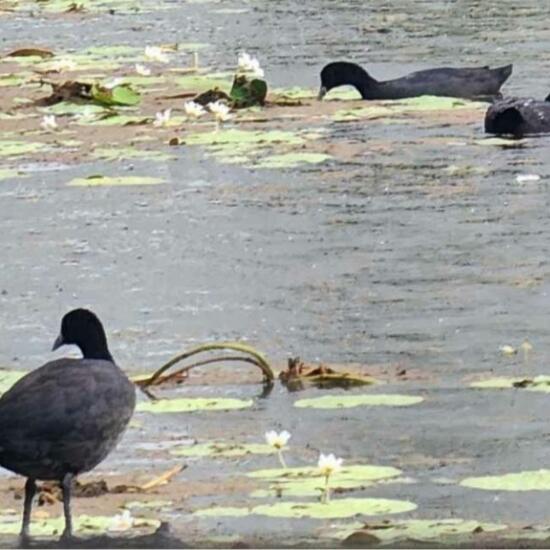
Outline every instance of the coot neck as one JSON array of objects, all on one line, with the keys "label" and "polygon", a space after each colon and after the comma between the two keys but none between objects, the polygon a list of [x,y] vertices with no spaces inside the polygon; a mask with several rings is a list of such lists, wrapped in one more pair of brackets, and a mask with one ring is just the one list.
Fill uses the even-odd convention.
[{"label": "coot neck", "polygon": [[93,335],[89,334],[85,341],[78,344],[85,359],[99,359],[114,362],[113,358],[108,348],[106,338],[104,334],[98,334]]}]

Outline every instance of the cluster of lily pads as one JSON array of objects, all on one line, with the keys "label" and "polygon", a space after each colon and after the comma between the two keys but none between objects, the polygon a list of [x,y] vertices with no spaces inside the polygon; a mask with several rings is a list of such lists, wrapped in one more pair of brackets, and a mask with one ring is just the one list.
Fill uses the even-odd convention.
[{"label": "cluster of lily pads", "polygon": [[[325,478],[325,482],[320,501],[326,504],[330,501],[330,486],[329,484],[331,475],[342,469],[343,458],[338,458],[332,453],[327,455],[320,453],[317,464],[318,472]],[[283,451],[286,447],[291,435],[288,431],[284,430],[279,433],[273,430],[265,433],[266,442],[276,450],[281,465],[285,470],[287,467],[283,455]]]}]

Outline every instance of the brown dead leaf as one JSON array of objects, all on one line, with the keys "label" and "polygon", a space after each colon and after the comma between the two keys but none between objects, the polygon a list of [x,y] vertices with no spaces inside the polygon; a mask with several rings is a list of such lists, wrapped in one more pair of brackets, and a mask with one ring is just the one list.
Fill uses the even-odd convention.
[{"label": "brown dead leaf", "polygon": [[5,57],[20,57],[37,56],[43,58],[49,58],[54,57],[55,54],[50,50],[45,48],[31,47],[27,47],[14,50],[6,54]]},{"label": "brown dead leaf", "polygon": [[143,491],[147,491],[154,488],[165,484],[184,469],[184,465],[176,465],[176,466],[156,477],[146,483],[141,485],[140,488]]}]

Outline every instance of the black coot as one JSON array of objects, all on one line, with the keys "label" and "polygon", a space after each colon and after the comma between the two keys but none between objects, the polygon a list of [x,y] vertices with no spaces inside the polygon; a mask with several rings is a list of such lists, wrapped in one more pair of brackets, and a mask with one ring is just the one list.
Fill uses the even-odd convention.
[{"label": "black coot", "polygon": [[345,62],[334,62],[325,66],[321,72],[321,86],[318,98],[320,99],[333,88],[344,85],[350,85],[355,87],[364,99],[392,100],[427,95],[469,98],[497,96],[502,85],[512,72],[512,64],[493,69],[488,67],[470,68],[440,68],[418,71],[397,79],[386,81],[378,81],[373,78],[361,67],[355,63]]},{"label": "black coot", "polygon": [[550,95],[543,101],[530,98],[508,98],[497,101],[492,105],[488,109],[485,116],[485,132],[495,134],[509,134],[517,136],[528,134],[546,133],[550,132]]},{"label": "black coot", "polygon": [[65,344],[76,344],[82,352],[83,359],[65,358],[49,362],[25,376],[0,398],[0,466],[26,477],[24,508],[21,535],[23,540],[28,538],[32,500],[36,490],[35,480],[59,480],[62,488],[65,520],[64,538],[73,536],[70,506],[70,492],[72,479],[78,474],[92,469],[106,457],[121,437],[133,413],[135,405],[135,386],[114,362],[108,348],[103,326],[95,314],[85,309],[76,309],[63,316],[60,333],[54,344],[53,350]]}]

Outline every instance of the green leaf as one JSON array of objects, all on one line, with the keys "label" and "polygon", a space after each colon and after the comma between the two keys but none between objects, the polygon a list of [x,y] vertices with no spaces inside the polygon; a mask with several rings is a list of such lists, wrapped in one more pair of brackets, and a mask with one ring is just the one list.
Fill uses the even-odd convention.
[{"label": "green leaf", "polygon": [[141,100],[141,95],[126,84],[122,84],[111,88],[104,87],[97,83],[92,86],[91,93],[94,100],[106,106],[116,105],[131,106],[137,105]]},{"label": "green leaf", "polygon": [[316,398],[302,399],[295,402],[294,406],[300,408],[312,408],[329,409],[348,408],[360,406],[408,406],[417,404],[423,401],[422,397],[418,396],[395,394],[366,394],[364,395],[327,395]]},{"label": "green leaf", "polygon": [[546,469],[541,469],[534,471],[527,471],[497,475],[466,478],[460,482],[460,486],[485,490],[500,491],[550,491],[550,470]]},{"label": "green leaf", "polygon": [[67,185],[73,187],[84,187],[107,186],[124,186],[147,185],[156,185],[164,182],[164,180],[160,178],[149,177],[147,176],[110,177],[99,175],[95,175],[84,178],[77,178],[70,181]]},{"label": "green leaf", "polygon": [[253,405],[253,400],[249,399],[245,400],[229,398],[178,398],[174,399],[163,399],[156,401],[138,403],[136,410],[144,412],[157,413],[170,413],[191,412],[204,410],[207,411],[220,411],[248,408]]}]

